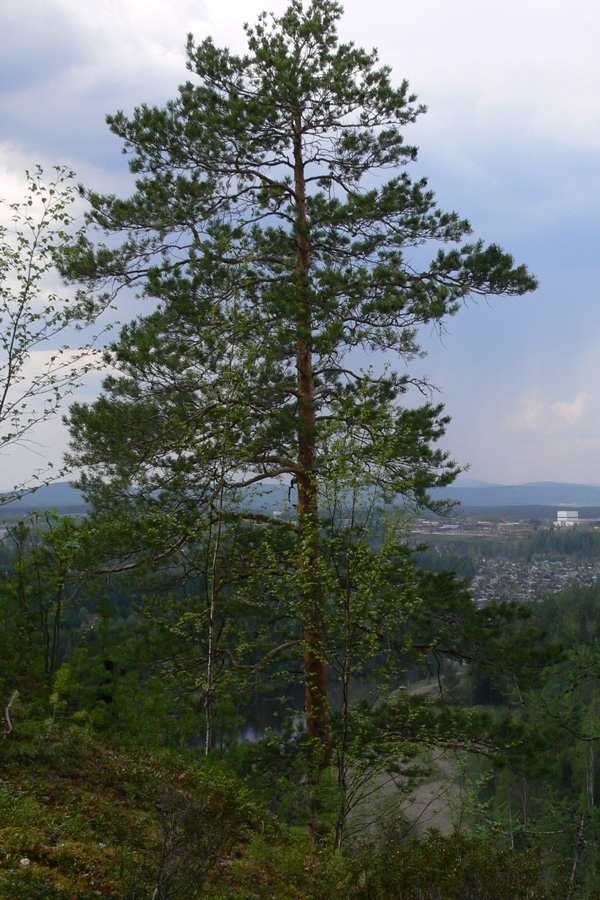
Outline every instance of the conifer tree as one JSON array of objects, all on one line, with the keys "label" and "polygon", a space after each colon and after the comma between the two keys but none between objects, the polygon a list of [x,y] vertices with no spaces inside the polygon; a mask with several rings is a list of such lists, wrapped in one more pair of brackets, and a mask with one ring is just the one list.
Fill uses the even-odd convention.
[{"label": "conifer tree", "polygon": [[[254,27],[245,26],[249,51],[242,57],[215,46],[210,38],[197,45],[190,35],[187,47],[190,79],[164,108],[140,106],[130,118],[120,112],[107,120],[124,144],[137,185],[129,200],[87,192],[91,223],[110,235],[124,235],[124,242],[94,245],[89,237],[71,249],[68,274],[110,294],[125,287],[139,290],[141,316],[127,326],[106,356],[118,373],[109,376],[97,403],[72,407],[73,461],[87,469],[83,481],[95,499],[134,490],[137,497],[178,496],[171,509],[194,508],[193,519],[220,515],[231,490],[281,479],[297,489],[297,521],[271,520],[272,529],[287,531],[295,548],[294,583],[303,624],[306,721],[317,767],[326,767],[330,759],[324,605],[325,580],[321,577],[320,493],[334,462],[331,447],[350,446],[353,482],[384,496],[425,503],[431,488],[452,482],[458,467],[436,446],[447,421],[439,404],[406,405],[406,394],[414,383],[405,365],[418,354],[417,329],[424,323],[440,323],[472,295],[521,294],[536,287],[532,276],[496,245],[471,239],[468,221],[439,210],[425,180],[412,181],[405,166],[417,157],[402,132],[423,112],[405,81],[395,88],[389,67],[379,65],[377,54],[338,41],[336,26],[342,11],[334,0],[293,1],[280,19],[263,13]],[[365,355],[376,354],[373,369],[363,369]]]}]

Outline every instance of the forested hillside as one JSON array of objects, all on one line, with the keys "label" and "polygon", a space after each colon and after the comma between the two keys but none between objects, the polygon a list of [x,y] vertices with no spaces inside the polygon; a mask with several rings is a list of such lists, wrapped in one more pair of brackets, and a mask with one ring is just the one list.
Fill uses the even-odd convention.
[{"label": "forested hillside", "polygon": [[[573,890],[591,898],[596,882],[597,671],[595,652],[600,616],[600,587],[557,595],[527,611],[514,608],[475,610],[467,590],[450,574],[419,573],[405,556],[397,596],[406,593],[409,576],[416,589],[412,608],[388,635],[389,653],[363,653],[363,665],[352,669],[347,710],[337,669],[330,678],[333,738],[342,747],[346,728],[346,759],[338,749],[330,770],[316,781],[311,776],[301,692],[293,666],[267,660],[261,669],[221,666],[210,753],[206,754],[202,661],[202,583],[171,561],[150,573],[128,572],[64,576],[82,570],[89,523],[42,517],[11,529],[3,557],[0,686],[5,701],[0,799],[3,858],[0,873],[3,897],[161,896],[252,897],[268,896],[385,898],[402,889],[401,897],[462,897],[467,884],[473,897],[547,897]],[[410,798],[419,782],[427,783],[440,750],[450,765],[449,837],[423,835],[411,815]],[[240,654],[240,640],[259,642],[256,610],[236,612],[241,621],[223,623]],[[316,809],[319,838],[316,845],[308,827]],[[339,843],[340,818],[344,823],[344,842]]]}]

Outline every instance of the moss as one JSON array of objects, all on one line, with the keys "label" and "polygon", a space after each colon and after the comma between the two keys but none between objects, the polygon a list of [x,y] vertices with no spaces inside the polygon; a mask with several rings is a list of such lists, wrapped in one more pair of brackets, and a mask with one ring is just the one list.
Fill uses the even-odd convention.
[{"label": "moss", "polygon": [[165,837],[171,841],[171,857],[165,861],[175,879],[190,849],[203,864],[196,866],[198,887],[223,860],[236,853],[266,817],[260,806],[239,780],[214,766],[187,756],[152,751],[136,746],[103,745],[88,736],[77,745],[72,732],[51,742],[32,737],[5,742],[0,774],[0,897],[5,898],[85,898],[89,897],[128,898],[135,883],[137,896],[151,896],[164,857]]}]

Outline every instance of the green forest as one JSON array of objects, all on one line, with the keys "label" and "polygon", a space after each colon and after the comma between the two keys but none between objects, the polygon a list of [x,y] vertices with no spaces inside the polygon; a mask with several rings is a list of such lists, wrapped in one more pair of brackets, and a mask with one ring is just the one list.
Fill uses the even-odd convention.
[{"label": "green forest", "polygon": [[[6,523],[0,547],[0,890],[2,898],[153,900],[293,898],[300,900],[503,900],[596,897],[599,892],[597,788],[600,586],[576,587],[527,606],[509,600],[477,607],[469,591],[472,560],[457,557],[435,565],[433,553],[409,545],[410,520],[419,509],[448,512],[429,492],[451,484],[461,469],[442,447],[448,416],[416,369],[423,326],[443,332],[447,319],[477,297],[519,296],[536,288],[535,276],[497,245],[474,239],[469,221],[439,208],[426,180],[409,176],[418,152],[404,133],[425,110],[373,52],[338,40],[342,8],[333,0],[293,1],[281,18],[265,14],[246,30],[246,55],[188,37],[188,79],[169,103],[106,117],[127,157],[135,188],[127,199],[78,188],[87,210],[85,227],[75,231],[73,175],[61,168],[45,187],[40,169],[29,178],[30,197],[13,209],[21,232],[16,246],[1,245],[3,389],[0,399],[0,445],[15,452],[36,420],[53,415],[89,367],[102,365],[105,377],[96,401],[71,403],[67,418],[71,439],[64,463],[89,503],[86,516],[40,513]],[[98,359],[90,349],[65,365],[58,350],[45,373],[29,383],[23,375],[34,346],[95,322],[115,308],[124,323]],[[596,554],[597,534],[560,535],[542,528],[512,551],[521,558]],[[65,304],[44,292],[44,278],[56,267],[74,294]],[[42,412],[30,413],[28,403],[42,397]]]}]

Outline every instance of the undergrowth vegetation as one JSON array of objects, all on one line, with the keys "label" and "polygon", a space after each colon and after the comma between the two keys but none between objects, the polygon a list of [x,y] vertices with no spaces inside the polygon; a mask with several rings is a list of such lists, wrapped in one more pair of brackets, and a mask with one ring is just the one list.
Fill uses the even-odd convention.
[{"label": "undergrowth vegetation", "polygon": [[101,739],[88,728],[70,724],[48,735],[45,727],[21,720],[3,743],[0,773],[0,896],[5,900],[86,900],[101,897],[117,900],[196,900],[255,900],[287,898],[294,900],[487,900],[548,900],[571,896],[566,884],[544,884],[539,856],[534,852],[506,852],[480,839],[457,835],[446,837],[431,831],[424,839],[402,840],[390,824],[384,839],[361,840],[345,855],[325,844],[315,844],[305,828],[284,823],[222,761],[120,741]]}]

